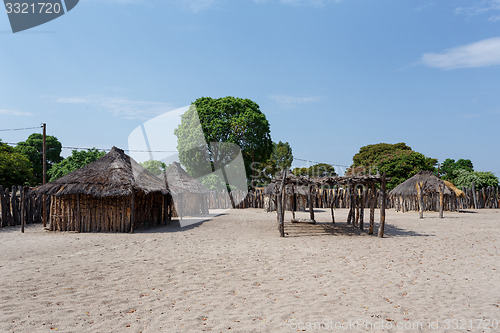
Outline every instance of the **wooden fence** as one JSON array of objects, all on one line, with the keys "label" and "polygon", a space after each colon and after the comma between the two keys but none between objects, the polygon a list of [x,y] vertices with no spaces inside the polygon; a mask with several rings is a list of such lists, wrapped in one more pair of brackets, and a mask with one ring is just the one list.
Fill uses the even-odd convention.
[{"label": "wooden fence", "polygon": [[[465,197],[445,196],[444,201],[444,211],[454,211],[468,209],[498,209],[500,206],[500,187],[488,187],[477,191],[473,188],[463,189]],[[312,199],[314,208],[324,209],[329,208],[332,201],[334,208],[349,208],[350,202],[350,189],[314,189]],[[262,209],[275,210],[273,202],[264,194],[263,189],[258,189],[249,192],[243,200],[244,191],[231,191],[236,202],[241,202],[236,208],[242,209],[247,208],[258,208]],[[419,207],[417,197],[413,200],[407,198],[404,202],[399,198],[387,198],[387,208],[399,211],[418,211]],[[210,209],[220,209],[231,208],[230,199],[226,192],[220,192],[212,191],[210,194]],[[431,211],[439,211],[439,194],[432,194],[424,198],[424,210]],[[304,210],[309,207],[309,198],[306,196],[297,196],[296,205],[298,210]],[[381,194],[378,190],[376,208],[379,208],[381,204],[380,200]],[[368,204],[369,196],[363,195],[366,201],[365,208]],[[287,209],[290,210],[291,201],[287,199]]]},{"label": "wooden fence", "polygon": [[[42,223],[42,215],[43,195],[37,196],[32,193],[31,192],[28,187],[14,186],[9,190],[0,185],[0,227],[22,225],[22,220],[25,224]],[[50,204],[50,198],[46,198],[46,204],[48,208]]]}]

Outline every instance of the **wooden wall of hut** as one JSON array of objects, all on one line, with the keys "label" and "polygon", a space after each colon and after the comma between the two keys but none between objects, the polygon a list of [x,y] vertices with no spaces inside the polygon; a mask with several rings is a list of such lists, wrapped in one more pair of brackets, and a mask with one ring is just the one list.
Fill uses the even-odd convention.
[{"label": "wooden wall of hut", "polygon": [[[131,197],[113,197],[99,198],[86,195],[72,195],[60,197],[52,197],[50,208],[50,231],[103,232],[131,232]],[[136,193],[134,200],[134,229],[146,228],[163,224],[168,220],[168,207],[165,202],[168,198],[161,194],[157,193],[146,195],[142,193]]]},{"label": "wooden wall of hut", "polygon": [[[23,186],[14,186],[9,190],[0,185],[0,227],[11,226],[17,226],[22,224],[21,213],[21,207],[24,206],[25,216],[25,224],[42,223],[43,195],[36,195],[29,191],[29,188],[25,187],[26,195],[23,202],[21,199],[21,191],[23,190]],[[46,200],[47,211],[50,204],[50,200]]]},{"label": "wooden wall of hut", "polygon": [[175,207],[175,205],[172,205],[172,217],[179,217],[178,209],[182,216],[194,216],[202,214],[209,214],[209,206],[210,194],[183,193],[181,199],[180,194],[177,198],[177,202],[180,207]]}]

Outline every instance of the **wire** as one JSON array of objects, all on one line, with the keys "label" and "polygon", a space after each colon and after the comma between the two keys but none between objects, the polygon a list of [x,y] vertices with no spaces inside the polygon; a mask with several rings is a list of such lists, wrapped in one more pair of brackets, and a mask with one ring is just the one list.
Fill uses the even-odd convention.
[{"label": "wire", "polygon": [[349,168],[351,167],[343,165],[330,164],[330,163],[314,161],[310,160],[302,159],[294,157],[294,160],[302,161],[307,162],[311,162],[317,164],[328,164],[333,166]]},{"label": "wire", "polygon": [[23,128],[7,129],[0,129],[0,131],[16,131],[27,130],[43,128],[43,126],[39,126],[37,127],[33,127]]}]

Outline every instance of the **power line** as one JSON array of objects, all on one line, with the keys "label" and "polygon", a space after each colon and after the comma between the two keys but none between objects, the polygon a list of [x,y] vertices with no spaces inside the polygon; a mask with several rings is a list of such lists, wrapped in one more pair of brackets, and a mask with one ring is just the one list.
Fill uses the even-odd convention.
[{"label": "power line", "polygon": [[311,162],[317,164],[328,164],[334,166],[341,167],[350,168],[350,166],[340,165],[332,164],[324,162],[320,162],[311,160],[302,159],[294,157],[294,160],[307,162]]},{"label": "power line", "polygon": [[38,129],[43,127],[44,126],[39,126],[37,127],[32,127],[22,128],[6,129],[0,129],[0,131],[18,131],[25,130]]}]

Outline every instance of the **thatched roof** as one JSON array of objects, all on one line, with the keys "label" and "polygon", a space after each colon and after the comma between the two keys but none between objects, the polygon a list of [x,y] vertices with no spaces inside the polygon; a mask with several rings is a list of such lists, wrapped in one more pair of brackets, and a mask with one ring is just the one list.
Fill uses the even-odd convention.
[{"label": "thatched roof", "polygon": [[432,193],[439,193],[440,187],[444,187],[444,194],[449,195],[452,193],[442,180],[435,176],[432,172],[428,171],[421,171],[404,182],[400,184],[392,190],[389,194],[391,196],[401,196],[405,197],[412,196],[417,196],[417,192],[416,183],[423,183],[423,194],[426,195]]},{"label": "thatched roof", "polygon": [[181,166],[178,162],[173,162],[171,166],[159,178],[164,179],[166,173],[169,188],[174,195],[177,195],[183,193],[206,194],[211,191],[205,187],[198,181],[189,175]]},{"label": "thatched roof", "polygon": [[139,192],[146,194],[157,192],[164,194],[169,193],[164,182],[153,175],[120,149],[113,147],[109,153],[95,161],[54,181],[41,186],[33,191],[44,194],[60,196],[81,194],[97,197],[119,197],[132,195],[132,191]]},{"label": "thatched roof", "polygon": [[[294,193],[300,196],[307,196],[309,192],[309,190],[308,186],[287,184],[285,187],[285,191],[286,195],[291,195],[292,193],[292,185]],[[274,195],[279,192],[279,188],[281,184],[277,182],[273,182],[264,188],[264,194],[272,194]]]},{"label": "thatched roof", "polygon": [[454,184],[448,181],[444,180],[443,181],[447,187],[454,191],[457,197],[465,197],[465,193],[461,190],[457,188]]}]

